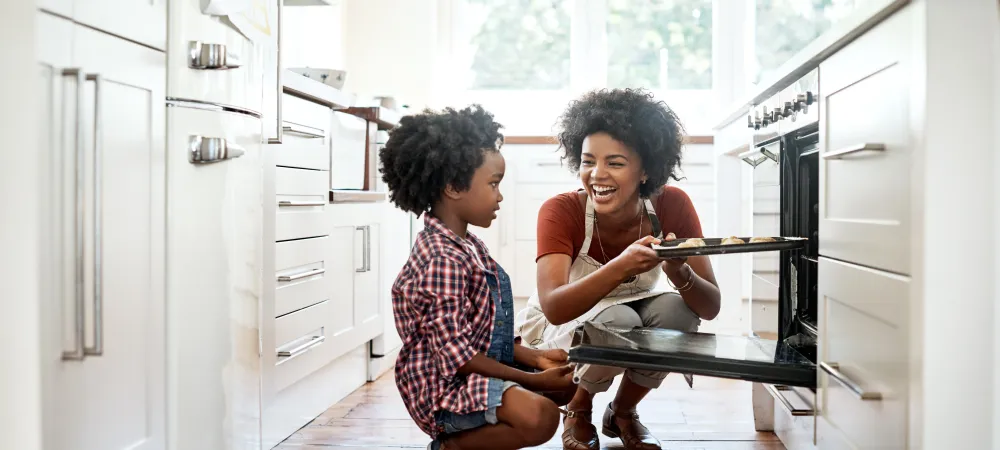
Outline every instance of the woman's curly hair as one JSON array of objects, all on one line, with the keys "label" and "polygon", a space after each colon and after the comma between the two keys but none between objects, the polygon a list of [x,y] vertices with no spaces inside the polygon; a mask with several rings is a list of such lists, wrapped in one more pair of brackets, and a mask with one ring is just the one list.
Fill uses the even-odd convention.
[{"label": "woman's curly hair", "polygon": [[655,100],[652,94],[642,89],[604,89],[589,92],[578,100],[572,102],[559,119],[558,126],[560,131],[557,137],[564,153],[563,158],[574,172],[579,172],[583,142],[586,137],[599,132],[605,132],[640,155],[647,179],[639,188],[641,197],[649,197],[655,193],[671,179],[680,180],[675,171],[680,168],[684,135],[683,127],[675,113],[664,102]]},{"label": "woman's curly hair", "polygon": [[474,173],[483,163],[486,151],[498,151],[503,141],[503,136],[499,131],[503,126],[495,121],[492,115],[477,104],[461,109],[447,108],[439,112],[425,110],[420,114],[404,116],[397,127],[393,129],[387,142],[379,152],[382,179],[389,188],[391,201],[401,209],[419,215],[429,210],[442,196],[445,189],[449,185],[460,191],[468,190]]}]

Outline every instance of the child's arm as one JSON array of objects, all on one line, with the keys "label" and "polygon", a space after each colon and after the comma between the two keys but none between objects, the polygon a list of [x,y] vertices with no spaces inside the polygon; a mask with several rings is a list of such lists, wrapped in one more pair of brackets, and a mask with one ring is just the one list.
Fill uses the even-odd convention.
[{"label": "child's arm", "polygon": [[562,366],[567,364],[568,355],[564,350],[558,349],[542,350],[532,349],[524,346],[517,342],[514,347],[514,360],[519,364],[537,369],[545,370],[550,368]]},{"label": "child's arm", "polygon": [[462,309],[465,305],[467,274],[460,264],[445,257],[438,257],[429,262],[420,285],[420,293],[428,302],[427,321],[424,327],[432,352],[430,356],[440,375],[449,379],[457,374],[476,374],[515,382],[529,389],[544,390],[560,389],[567,383],[572,383],[572,368],[565,366],[541,373],[529,373],[508,366],[492,359],[474,350],[468,338],[474,335],[473,325],[467,321]]}]

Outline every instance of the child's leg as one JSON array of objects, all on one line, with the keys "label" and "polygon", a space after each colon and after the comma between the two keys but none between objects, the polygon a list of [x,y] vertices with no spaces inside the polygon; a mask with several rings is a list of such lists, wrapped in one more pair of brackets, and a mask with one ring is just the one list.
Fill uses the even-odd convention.
[{"label": "child's leg", "polygon": [[550,440],[557,430],[559,423],[559,410],[554,402],[543,396],[516,386],[509,389],[503,394],[501,406],[497,408],[497,423],[462,432],[448,438],[442,445],[442,450],[466,450],[470,449],[493,450],[512,450],[541,445]]}]

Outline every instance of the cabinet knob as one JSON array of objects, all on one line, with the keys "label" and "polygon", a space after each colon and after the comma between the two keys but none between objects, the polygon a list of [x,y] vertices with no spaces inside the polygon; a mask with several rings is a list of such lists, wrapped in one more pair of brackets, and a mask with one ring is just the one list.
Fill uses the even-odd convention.
[{"label": "cabinet knob", "polygon": [[229,142],[223,138],[219,138],[196,136],[191,136],[189,142],[189,162],[193,164],[208,164],[240,157],[245,153],[245,149],[238,145]]},{"label": "cabinet knob", "polygon": [[199,41],[191,41],[189,44],[189,67],[194,69],[205,70],[225,70],[238,68],[241,66],[236,56],[229,53],[225,45],[219,44],[204,43]]}]

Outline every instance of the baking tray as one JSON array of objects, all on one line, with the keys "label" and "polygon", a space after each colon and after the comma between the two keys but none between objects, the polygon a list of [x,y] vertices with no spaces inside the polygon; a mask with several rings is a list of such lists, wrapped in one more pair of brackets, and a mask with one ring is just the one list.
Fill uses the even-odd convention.
[{"label": "baking tray", "polygon": [[725,238],[702,238],[706,245],[705,247],[675,248],[688,239],[680,238],[669,241],[663,241],[659,244],[651,245],[661,259],[696,256],[778,251],[802,249],[808,240],[807,238],[783,237],[772,237],[776,242],[749,243],[750,237],[740,237],[746,244],[740,244],[720,245]]}]

